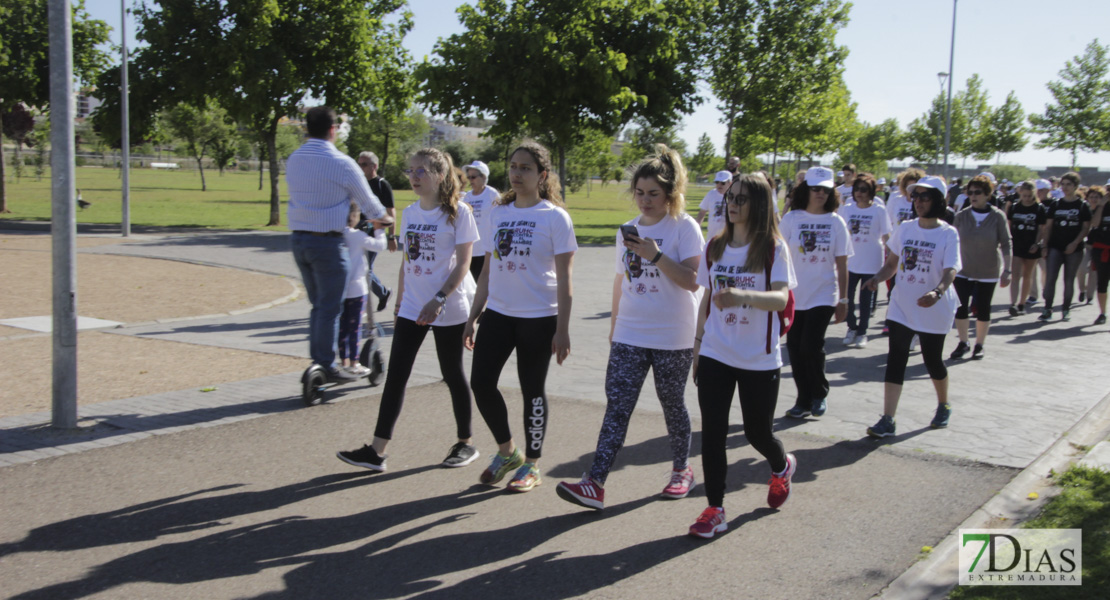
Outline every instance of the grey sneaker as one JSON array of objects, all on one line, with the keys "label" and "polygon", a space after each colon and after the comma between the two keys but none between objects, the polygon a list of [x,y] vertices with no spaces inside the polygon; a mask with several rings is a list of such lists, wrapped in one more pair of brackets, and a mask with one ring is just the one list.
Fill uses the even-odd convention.
[{"label": "grey sneaker", "polygon": [[948,425],[951,412],[951,408],[949,404],[938,405],[935,415],[930,424],[930,427],[934,429],[946,428]]},{"label": "grey sneaker", "polygon": [[896,426],[895,422],[893,418],[884,414],[875,425],[867,429],[867,434],[872,437],[877,438],[884,438],[895,434]]},{"label": "grey sneaker", "polygon": [[452,446],[447,457],[441,463],[442,467],[455,468],[462,467],[471,463],[479,457],[480,453],[474,446],[463,442],[458,442]]}]

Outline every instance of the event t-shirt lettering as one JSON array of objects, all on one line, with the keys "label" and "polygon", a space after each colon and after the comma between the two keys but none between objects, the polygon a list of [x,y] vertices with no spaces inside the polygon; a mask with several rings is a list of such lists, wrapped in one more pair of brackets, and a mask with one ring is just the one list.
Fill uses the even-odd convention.
[{"label": "event t-shirt lettering", "polygon": [[819,306],[836,306],[838,299],[838,285],[835,267],[836,257],[853,255],[852,245],[847,225],[837,213],[811,214],[803,210],[792,210],[783,217],[780,226],[782,234],[790,248],[792,263],[799,280],[805,283],[795,291],[795,309],[804,310]]}]

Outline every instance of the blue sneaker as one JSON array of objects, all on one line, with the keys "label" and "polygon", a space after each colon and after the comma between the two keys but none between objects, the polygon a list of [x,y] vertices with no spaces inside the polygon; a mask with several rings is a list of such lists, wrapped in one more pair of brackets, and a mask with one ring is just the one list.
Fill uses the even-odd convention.
[{"label": "blue sneaker", "polygon": [[938,406],[934,417],[929,426],[934,429],[946,428],[948,425],[951,412],[951,407],[948,403]]},{"label": "blue sneaker", "polygon": [[786,416],[793,418],[803,418],[811,413],[811,409],[797,402],[794,406],[786,411]]},{"label": "blue sneaker", "polygon": [[892,417],[884,414],[875,425],[867,429],[867,434],[872,437],[877,438],[884,438],[895,434],[896,426],[895,422]]},{"label": "blue sneaker", "polygon": [[827,410],[827,400],[824,398],[814,400],[812,404],[811,411],[812,416],[817,417],[823,416]]}]

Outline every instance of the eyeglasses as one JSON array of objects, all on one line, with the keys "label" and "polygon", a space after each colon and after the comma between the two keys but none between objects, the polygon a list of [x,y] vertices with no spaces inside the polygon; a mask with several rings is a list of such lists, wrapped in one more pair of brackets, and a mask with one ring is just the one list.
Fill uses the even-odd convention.
[{"label": "eyeglasses", "polygon": [[359,162],[358,165],[362,167],[368,167],[372,165],[374,165],[374,163],[363,162]]},{"label": "eyeglasses", "polygon": [[965,192],[968,197],[981,195],[985,196],[986,192],[982,190],[978,189],[969,189]]},{"label": "eyeglasses", "polygon": [[928,193],[923,191],[922,192],[918,192],[914,191],[910,195],[911,200],[932,200]]},{"label": "eyeglasses", "polygon": [[404,174],[409,177],[422,178],[427,174],[427,170],[423,168],[411,169],[412,168],[403,170]]},{"label": "eyeglasses", "polygon": [[726,197],[727,202],[735,205],[739,207],[742,206],[750,199],[749,196],[739,194],[734,196],[730,195]]}]

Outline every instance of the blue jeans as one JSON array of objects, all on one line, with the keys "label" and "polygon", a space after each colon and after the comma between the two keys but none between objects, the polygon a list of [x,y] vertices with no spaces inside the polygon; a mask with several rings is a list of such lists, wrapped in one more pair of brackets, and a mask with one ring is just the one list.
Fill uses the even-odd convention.
[{"label": "blue jeans", "polygon": [[375,252],[367,252],[367,258],[369,277],[369,283],[371,291],[379,300],[384,297],[388,288],[381,281],[375,273],[373,268],[377,253]]},{"label": "blue jeans", "polygon": [[300,271],[308,299],[312,306],[309,321],[309,332],[310,354],[313,362],[326,368],[334,367],[339,327],[339,322],[349,270],[349,257],[347,248],[342,237],[331,237],[315,236],[305,233],[292,233],[291,246],[294,259]]},{"label": "blue jeans", "polygon": [[[860,335],[865,335],[869,325],[869,318],[873,311],[877,292],[873,292],[861,284],[871,278],[875,274],[860,274],[849,271],[849,280],[847,297],[849,301],[847,317],[848,329]],[[858,285],[860,290],[859,301],[859,316],[858,321],[855,313],[857,304],[855,297],[855,291]]]}]

